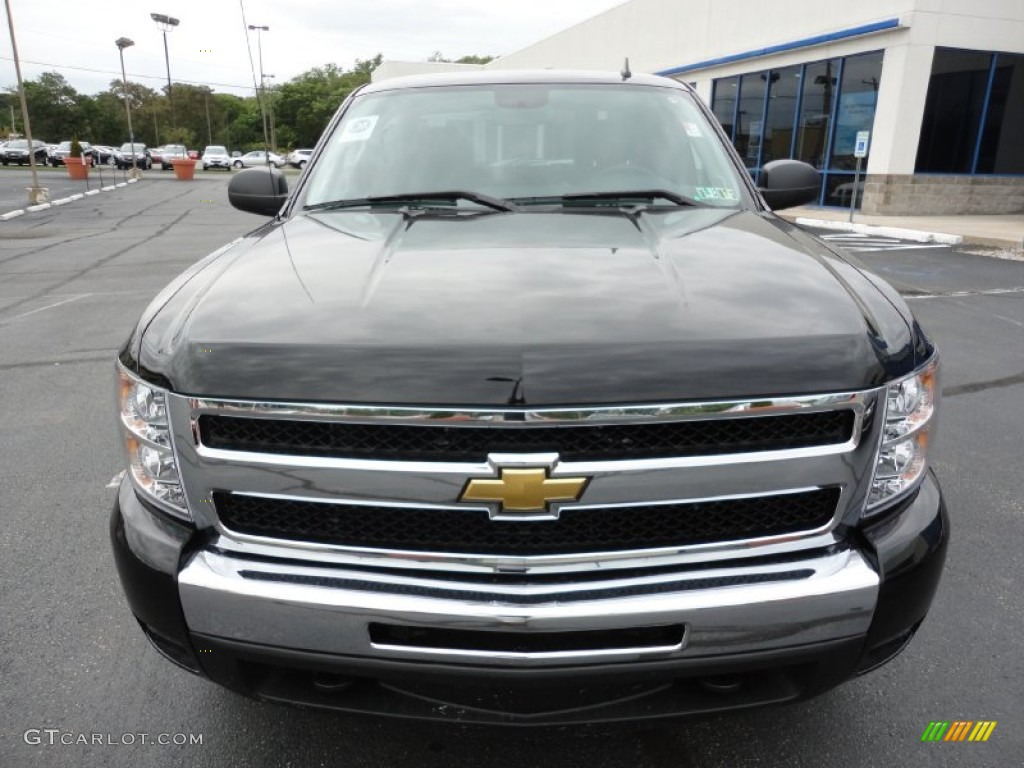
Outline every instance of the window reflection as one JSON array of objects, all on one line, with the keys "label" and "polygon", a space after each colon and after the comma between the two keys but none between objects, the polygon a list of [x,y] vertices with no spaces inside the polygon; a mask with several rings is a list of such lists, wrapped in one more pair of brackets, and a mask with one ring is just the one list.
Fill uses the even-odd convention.
[{"label": "window reflection", "polygon": [[[861,131],[872,131],[882,67],[882,52],[845,58],[833,139],[830,168],[834,170],[853,170],[857,166],[854,154],[856,134]],[[862,167],[866,166],[868,158],[864,158]]]},{"label": "window reflection", "polygon": [[790,157],[793,134],[794,117],[801,80],[801,67],[796,66],[771,71],[767,116],[765,123],[761,164],[777,159]]},{"label": "window reflection", "polygon": [[797,130],[797,142],[794,157],[819,169],[824,168],[829,125],[838,84],[839,59],[807,64],[802,81],[802,98]]},{"label": "window reflection", "polygon": [[739,86],[739,76],[715,80],[712,102],[712,109],[727,135],[732,139],[734,125],[736,100]]},{"label": "window reflection", "polygon": [[747,168],[757,168],[763,127],[764,101],[767,73],[756,73],[742,76],[740,87],[739,108],[737,115],[734,143]]}]

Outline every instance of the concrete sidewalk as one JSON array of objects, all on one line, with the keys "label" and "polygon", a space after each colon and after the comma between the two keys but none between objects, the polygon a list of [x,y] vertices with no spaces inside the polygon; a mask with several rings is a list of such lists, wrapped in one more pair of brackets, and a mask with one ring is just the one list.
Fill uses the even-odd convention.
[{"label": "concrete sidewalk", "polygon": [[[965,243],[1001,248],[1024,249],[1024,214],[987,215],[923,216],[898,216],[864,215],[855,212],[853,219],[855,224],[911,230],[922,232],[961,236]],[[813,219],[838,225],[848,223],[849,215],[848,210],[807,206],[785,209],[776,213],[790,221],[798,219]]]}]

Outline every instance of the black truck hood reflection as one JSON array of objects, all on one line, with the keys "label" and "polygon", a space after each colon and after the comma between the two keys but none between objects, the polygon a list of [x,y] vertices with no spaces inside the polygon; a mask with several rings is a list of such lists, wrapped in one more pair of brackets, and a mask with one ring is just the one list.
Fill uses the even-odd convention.
[{"label": "black truck hood reflection", "polygon": [[630,215],[613,211],[421,215],[343,211],[303,215],[261,229],[200,268],[160,307],[153,307],[135,337],[139,368],[183,393],[228,398],[422,405],[549,405],[659,402],[852,390],[876,386],[913,368],[915,355],[906,316],[859,271],[784,221],[755,213],[698,208]]}]

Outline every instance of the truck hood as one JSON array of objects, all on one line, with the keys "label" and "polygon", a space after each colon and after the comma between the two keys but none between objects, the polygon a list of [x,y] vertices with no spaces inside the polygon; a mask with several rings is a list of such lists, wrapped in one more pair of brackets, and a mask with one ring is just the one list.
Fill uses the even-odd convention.
[{"label": "truck hood", "polygon": [[142,372],[161,379],[177,392],[213,397],[419,405],[543,405],[641,403],[857,390],[877,386],[914,368],[915,356],[905,309],[884,295],[865,275],[812,238],[770,214],[697,208],[637,214],[604,209],[592,212],[458,213],[412,215],[344,211],[304,214],[263,228],[193,269],[155,302],[143,319],[129,348]]}]

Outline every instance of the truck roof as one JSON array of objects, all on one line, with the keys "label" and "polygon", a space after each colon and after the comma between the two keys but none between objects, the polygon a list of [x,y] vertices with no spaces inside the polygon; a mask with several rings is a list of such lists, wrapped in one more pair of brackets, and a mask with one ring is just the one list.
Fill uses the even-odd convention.
[{"label": "truck roof", "polygon": [[366,93],[415,88],[446,86],[509,84],[625,84],[629,85],[671,87],[689,90],[689,86],[679,81],[655,75],[635,73],[625,80],[620,72],[580,70],[495,70],[423,74],[392,78],[368,85],[361,93]]}]

